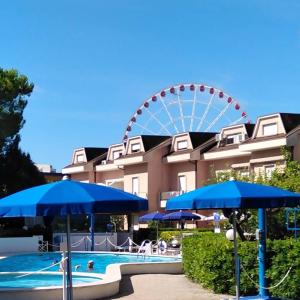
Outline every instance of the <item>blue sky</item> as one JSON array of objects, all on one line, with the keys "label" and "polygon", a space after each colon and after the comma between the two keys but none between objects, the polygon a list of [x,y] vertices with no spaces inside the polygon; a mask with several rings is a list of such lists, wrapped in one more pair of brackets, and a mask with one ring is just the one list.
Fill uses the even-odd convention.
[{"label": "blue sky", "polygon": [[85,146],[104,146],[120,142],[128,120],[142,100],[164,87],[181,82],[200,82],[219,87],[238,99],[253,121],[259,115],[275,112],[300,112],[299,92],[300,82],[300,1],[285,1],[195,0],[175,1],[160,0],[144,1],[54,0],[50,1],[30,0],[12,0],[1,3],[0,18],[1,45],[0,50],[0,66],[4,68],[16,68],[36,85],[25,112],[26,123],[22,131],[22,148],[30,153],[35,162],[51,164],[59,170],[69,163],[74,148]]}]

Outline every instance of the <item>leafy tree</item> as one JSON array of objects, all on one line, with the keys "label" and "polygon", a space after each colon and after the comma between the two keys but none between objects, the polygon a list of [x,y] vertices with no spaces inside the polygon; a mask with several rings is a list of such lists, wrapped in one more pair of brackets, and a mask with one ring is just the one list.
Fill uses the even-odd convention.
[{"label": "leafy tree", "polygon": [[0,197],[8,195],[27,188],[45,183],[45,179],[43,175],[39,171],[33,163],[31,159],[29,154],[24,153],[19,147],[19,137],[18,135],[10,145],[6,147],[6,151],[5,155],[0,155],[0,169],[4,172],[5,176],[0,180],[1,187],[0,192]]},{"label": "leafy tree", "polygon": [[[215,176],[212,176],[208,183],[209,184],[226,181],[231,179],[249,182],[253,182],[278,187],[295,192],[300,192],[300,162],[293,160],[292,153],[292,149],[288,147],[283,147],[281,151],[286,163],[284,169],[276,169],[270,178],[266,177],[265,174],[260,174],[256,177],[253,173],[248,176],[242,176],[234,170],[219,173]],[[268,234],[270,239],[278,239],[292,235],[293,232],[287,231],[285,221],[285,208],[277,208],[275,209],[267,209]],[[237,210],[237,230],[242,240],[245,240],[244,232],[254,232],[257,227],[257,210]],[[232,210],[225,210],[224,215],[228,217],[231,224],[232,224]]]},{"label": "leafy tree", "polygon": [[18,137],[19,131],[23,126],[25,122],[23,116],[23,112],[27,104],[27,98],[33,90],[34,85],[28,82],[28,78],[24,75],[20,75],[16,70],[5,70],[0,68],[0,136],[0,155],[4,155],[7,149]]},{"label": "leafy tree", "polygon": [[[29,154],[24,153],[19,147],[20,139],[19,133],[25,122],[23,115],[24,110],[27,104],[28,98],[33,90],[34,85],[28,81],[27,77],[19,74],[16,70],[5,70],[0,67],[0,198],[26,188],[45,183],[45,179],[35,166],[32,161]],[[7,223],[11,227],[20,227],[23,223],[23,219],[13,219],[2,220],[1,223]]]}]

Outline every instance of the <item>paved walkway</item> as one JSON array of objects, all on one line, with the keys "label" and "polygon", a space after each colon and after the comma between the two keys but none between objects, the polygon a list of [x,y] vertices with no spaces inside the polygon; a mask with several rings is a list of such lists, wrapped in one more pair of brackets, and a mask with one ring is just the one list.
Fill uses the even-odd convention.
[{"label": "paved walkway", "polygon": [[151,274],[139,275],[123,276],[120,286],[120,293],[116,296],[106,299],[135,300],[217,300],[230,298],[230,296],[214,294],[202,288],[198,285],[189,281],[184,275]]}]

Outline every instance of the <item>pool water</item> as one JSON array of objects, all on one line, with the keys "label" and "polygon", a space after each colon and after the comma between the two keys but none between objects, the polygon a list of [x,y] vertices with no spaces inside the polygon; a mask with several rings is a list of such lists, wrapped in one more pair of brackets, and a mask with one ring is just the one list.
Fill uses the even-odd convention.
[{"label": "pool water", "polygon": [[[168,262],[177,261],[178,259],[171,257],[140,256],[136,255],[126,255],[114,253],[113,254],[99,253],[72,253],[72,263],[73,271],[75,271],[75,266],[81,266],[76,270],[79,272],[91,272],[91,271],[87,269],[87,263],[90,259],[94,261],[94,268],[92,272],[99,273],[105,273],[106,268],[109,264],[120,263],[150,262]],[[52,253],[44,253],[16,255],[0,259],[0,272],[17,272],[38,271],[60,261],[61,259],[61,254],[56,252]],[[56,265],[44,271],[58,271],[60,265]]]},{"label": "pool water", "polygon": [[[36,274],[18,278],[19,274],[0,274],[0,289],[11,288],[26,288],[41,287],[62,286],[63,282],[62,274]],[[85,283],[89,283],[94,282],[101,279],[96,277],[88,276],[81,276],[73,275],[72,278],[73,285]]]}]

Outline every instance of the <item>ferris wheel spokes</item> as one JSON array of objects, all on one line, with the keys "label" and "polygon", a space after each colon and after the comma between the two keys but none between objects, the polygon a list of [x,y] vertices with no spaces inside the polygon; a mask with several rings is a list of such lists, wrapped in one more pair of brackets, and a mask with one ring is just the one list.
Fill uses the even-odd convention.
[{"label": "ferris wheel spokes", "polygon": [[153,135],[157,135],[156,134],[155,132],[140,124],[136,123],[137,126],[144,130]]},{"label": "ferris wheel spokes", "polygon": [[159,95],[159,99],[160,101],[163,105],[165,109],[170,120],[173,124],[176,131],[176,133],[180,133],[179,132],[175,123],[174,123],[170,113],[166,105],[161,97],[161,95]]},{"label": "ferris wheel spokes", "polygon": [[202,126],[203,122],[204,121],[211,106],[214,98],[215,93],[212,93],[212,94],[209,101],[207,105],[204,113],[196,129],[196,131],[199,131]]},{"label": "ferris wheel spokes", "polygon": [[178,88],[177,91],[177,99],[179,107],[180,114],[182,127],[183,131],[184,133],[185,131],[185,125],[183,116],[184,116],[183,114],[182,105],[180,97],[180,88]]},{"label": "ferris wheel spokes", "polygon": [[230,125],[235,125],[239,123],[244,117],[245,119],[245,116],[242,116],[240,117],[231,123]]},{"label": "ferris wheel spokes", "polygon": [[194,94],[193,101],[192,112],[190,124],[189,131],[191,132],[193,129],[193,123],[195,115],[195,111],[197,100],[197,89],[194,89]]},{"label": "ferris wheel spokes", "polygon": [[161,134],[173,135],[183,132],[187,130],[192,131],[217,131],[224,126],[233,125],[238,123],[248,116],[245,111],[240,111],[240,106],[238,102],[220,89],[198,83],[183,83],[160,90],[144,101],[133,114],[126,127],[123,140],[127,140],[129,136],[143,132],[154,135]]},{"label": "ferris wheel spokes", "polygon": [[205,130],[205,132],[206,132],[212,128],[216,123],[225,113],[228,109],[230,105],[230,104],[229,102],[219,114],[211,123]]},{"label": "ferris wheel spokes", "polygon": [[[163,128],[168,135],[172,135],[171,133],[165,125],[156,117],[155,113],[153,113],[149,110],[147,110],[147,111],[151,118],[157,122],[161,127],[162,128]],[[147,124],[152,120],[150,119],[149,118],[149,122],[148,121],[146,125],[149,125]]]}]

